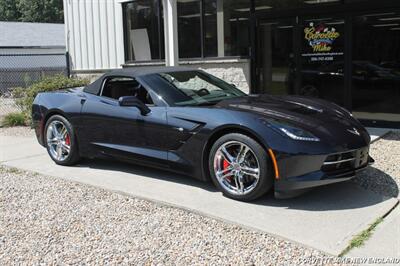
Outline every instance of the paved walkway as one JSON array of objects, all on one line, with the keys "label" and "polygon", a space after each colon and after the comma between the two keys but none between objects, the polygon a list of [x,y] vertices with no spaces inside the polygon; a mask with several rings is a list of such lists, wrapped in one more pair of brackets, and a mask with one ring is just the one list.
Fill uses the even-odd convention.
[{"label": "paved walkway", "polygon": [[400,265],[400,206],[397,206],[384,220],[381,224],[378,225],[371,238],[366,242],[364,246],[351,250],[346,257],[371,258],[398,258],[396,265]]},{"label": "paved walkway", "polygon": [[47,154],[44,148],[39,145],[35,139],[0,136],[0,163],[9,166],[32,171],[73,181],[80,182],[146,199],[179,207],[242,226],[263,231],[296,242],[309,246],[333,255],[337,255],[346,247],[353,236],[365,229],[379,217],[383,216],[397,203],[397,199],[384,197],[362,189],[351,183],[343,183],[320,188],[295,199],[285,200],[276,200],[270,194],[255,203],[245,203],[227,199],[210,184],[196,181],[187,177],[137,166],[105,161],[87,161],[75,167],[64,167],[54,164]]}]

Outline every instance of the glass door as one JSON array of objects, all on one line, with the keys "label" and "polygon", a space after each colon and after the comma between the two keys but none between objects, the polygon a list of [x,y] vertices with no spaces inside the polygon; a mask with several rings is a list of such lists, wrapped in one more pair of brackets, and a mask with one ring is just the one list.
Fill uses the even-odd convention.
[{"label": "glass door", "polygon": [[258,27],[258,46],[257,71],[259,92],[277,95],[283,95],[292,94],[320,98],[335,102],[341,105],[345,105],[345,26],[345,20],[340,18],[310,17],[304,18],[295,17],[261,22]]},{"label": "glass door", "polygon": [[295,25],[295,19],[282,19],[280,20],[259,22],[258,33],[258,44],[257,71],[259,92],[277,95],[282,95],[289,94],[294,80],[294,45],[293,41]]},{"label": "glass door", "polygon": [[299,26],[301,28],[300,63],[298,70],[298,79],[299,85],[295,94],[325,99],[336,103],[345,106],[346,101],[345,78],[345,20],[341,18],[323,17],[306,17],[300,20]]}]

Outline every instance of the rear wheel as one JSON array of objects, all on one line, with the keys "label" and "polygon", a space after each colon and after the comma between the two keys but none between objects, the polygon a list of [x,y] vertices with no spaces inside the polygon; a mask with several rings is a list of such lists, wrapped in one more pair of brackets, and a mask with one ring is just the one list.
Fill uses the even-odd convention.
[{"label": "rear wheel", "polygon": [[272,173],[270,165],[270,160],[266,151],[257,141],[245,135],[236,133],[232,133],[223,136],[215,142],[210,152],[209,161],[209,170],[214,183],[223,193],[227,197],[239,200],[246,201],[253,200],[262,196],[271,189],[273,184]]},{"label": "rear wheel", "polygon": [[53,161],[58,164],[67,166],[75,164],[80,158],[79,156],[78,147],[74,131],[72,126],[68,120],[62,116],[58,115],[54,115],[48,119],[45,128],[45,142],[48,153]]}]

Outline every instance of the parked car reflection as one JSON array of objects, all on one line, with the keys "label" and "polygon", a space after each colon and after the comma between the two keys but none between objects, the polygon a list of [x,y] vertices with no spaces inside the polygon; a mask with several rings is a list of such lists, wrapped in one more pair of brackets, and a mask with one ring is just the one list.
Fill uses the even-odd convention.
[{"label": "parked car reflection", "polygon": [[[378,100],[384,100],[399,94],[400,76],[400,72],[393,69],[383,67],[372,63],[368,61],[354,61],[352,72],[352,96],[355,101],[356,105],[366,105],[370,102],[375,102]],[[340,61],[328,65],[324,65],[316,68],[306,67],[301,71],[301,84],[298,91],[295,90],[294,82],[294,71],[290,71],[288,84],[290,93],[319,98],[328,99],[342,104],[344,97],[344,63]]]}]

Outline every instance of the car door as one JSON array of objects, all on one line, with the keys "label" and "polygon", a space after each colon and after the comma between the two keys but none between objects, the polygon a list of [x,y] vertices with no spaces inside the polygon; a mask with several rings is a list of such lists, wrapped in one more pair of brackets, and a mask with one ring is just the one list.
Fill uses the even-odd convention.
[{"label": "car door", "polygon": [[120,106],[118,100],[112,97],[125,96],[133,96],[131,95],[109,95],[105,96],[104,89],[108,82],[116,77],[106,77],[103,83],[103,88],[99,95],[88,95],[83,103],[81,111],[82,125],[80,129],[80,137],[86,145],[84,149],[94,157],[100,155],[116,157],[120,159],[142,162],[159,165],[166,165],[167,155],[165,148],[165,140],[163,140],[163,131],[167,128],[166,110],[165,106],[148,105],[151,111],[148,115],[142,115],[137,107]]}]

